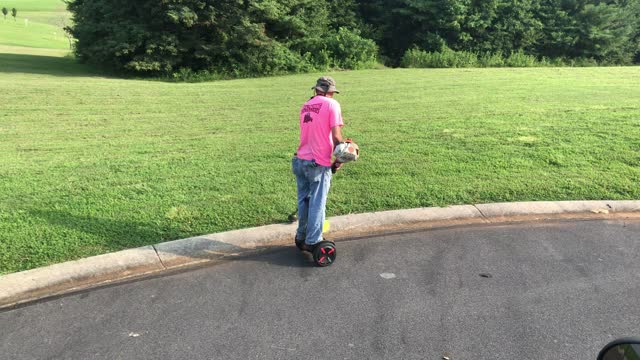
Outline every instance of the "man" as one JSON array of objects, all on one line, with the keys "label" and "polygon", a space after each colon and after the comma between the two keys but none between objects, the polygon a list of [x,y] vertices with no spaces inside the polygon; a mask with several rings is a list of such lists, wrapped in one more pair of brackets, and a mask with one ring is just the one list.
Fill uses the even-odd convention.
[{"label": "man", "polygon": [[300,142],[296,155],[293,159],[292,168],[297,180],[298,228],[296,234],[296,242],[302,243],[303,250],[312,251],[315,244],[323,240],[322,235],[327,197],[333,172],[337,171],[341,165],[340,163],[332,164],[332,156],[335,145],[342,142],[341,128],[343,124],[340,104],[332,97],[338,92],[334,79],[330,77],[320,77],[313,88],[315,95],[303,105],[300,114]]}]

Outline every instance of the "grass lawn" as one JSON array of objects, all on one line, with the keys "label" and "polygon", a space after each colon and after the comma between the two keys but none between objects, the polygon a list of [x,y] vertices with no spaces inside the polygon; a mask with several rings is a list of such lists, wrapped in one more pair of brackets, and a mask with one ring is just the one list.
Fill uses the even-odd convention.
[{"label": "grass lawn", "polygon": [[[0,119],[0,273],[14,272],[61,261],[195,235],[285,221],[287,214],[295,209],[295,185],[289,162],[297,144],[299,107],[309,96],[317,74],[192,84],[112,79],[89,74],[69,58],[0,54],[0,88],[4,89]],[[329,215],[414,207],[504,201],[594,199],[640,199],[640,67],[612,68],[538,68],[522,69],[378,70],[335,73],[346,125],[344,133],[358,141],[362,151],[361,161],[346,165],[334,179],[328,206]]]},{"label": "grass lawn", "polygon": [[[0,13],[0,45],[15,46],[37,48],[49,48],[70,50],[69,42],[64,33],[63,27],[70,24],[70,16],[66,9],[65,3],[60,0],[0,0],[0,8],[6,7],[10,10],[5,20]],[[17,16],[15,20],[11,15],[11,9],[15,7],[17,10]]]},{"label": "grass lawn", "polygon": [[52,25],[30,21],[27,27],[23,20],[14,22],[12,19],[5,21],[0,20],[0,45],[21,46],[39,48],[69,49],[69,43],[61,28]]},{"label": "grass lawn", "polygon": [[[66,11],[66,6],[63,0],[0,0],[0,8],[7,7],[10,11],[12,8],[16,8],[19,16],[22,11]],[[10,13],[8,17],[10,17]]]},{"label": "grass lawn", "polygon": [[[47,62],[40,58],[31,56],[22,56],[25,55],[35,55],[55,57],[60,57],[71,56],[69,50],[48,48],[38,48],[18,46],[0,45],[0,59],[6,67],[4,70],[0,70],[0,73],[6,71],[6,72],[13,71],[21,67],[30,73],[34,71],[34,67],[41,67],[50,68]],[[63,64],[70,68],[74,68],[77,72],[79,70],[83,72],[85,71],[75,63],[66,59]],[[31,63],[19,65],[17,64],[7,65],[11,58],[24,60]],[[49,69],[47,73],[52,72]]]}]

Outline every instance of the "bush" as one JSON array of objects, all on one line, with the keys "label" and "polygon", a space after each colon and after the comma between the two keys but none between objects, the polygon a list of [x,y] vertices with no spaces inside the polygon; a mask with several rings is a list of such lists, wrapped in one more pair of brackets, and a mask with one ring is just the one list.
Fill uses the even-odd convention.
[{"label": "bush", "polygon": [[227,79],[228,76],[223,75],[205,70],[201,70],[196,72],[188,68],[181,68],[169,75],[163,78],[163,80],[182,82],[191,82],[193,83],[198,82],[220,80]]},{"label": "bush", "polygon": [[359,32],[346,29],[341,27],[335,35],[329,37],[327,44],[327,49],[333,59],[333,67],[344,69],[360,69],[371,68],[377,65],[377,58],[378,48],[373,40],[362,38]]},{"label": "bush", "polygon": [[516,51],[518,52],[513,52],[506,58],[504,62],[506,67],[536,67],[542,65],[538,61],[535,56],[525,54],[522,50]]},{"label": "bush", "polygon": [[505,66],[505,62],[501,51],[494,53],[484,53],[479,59],[478,65],[481,67],[501,67]]},{"label": "bush", "polygon": [[478,67],[478,58],[475,53],[464,51],[455,51],[447,47],[443,47],[439,52],[428,52],[414,48],[407,51],[404,55],[401,62],[401,67],[414,68],[450,68],[473,67]]},{"label": "bush", "polygon": [[292,48],[297,50],[302,55],[302,59],[316,70],[321,71],[332,69],[359,69],[372,68],[377,65],[377,56],[378,48],[374,41],[367,39],[361,37],[359,31],[353,31],[345,28],[341,28],[336,32],[332,32],[329,36],[323,37],[309,37],[298,41],[292,44]]},{"label": "bush", "polygon": [[[243,7],[235,0],[174,0],[170,1],[144,0],[129,1],[121,0],[69,0],[68,7],[73,16],[73,26],[67,29],[77,40],[74,49],[78,59],[120,72],[141,76],[153,76],[190,79],[206,77],[205,73],[215,76],[243,77],[314,71],[331,68],[358,69],[376,66],[377,50],[374,41],[361,37],[359,31],[343,28],[331,29],[328,25],[327,3],[304,0],[274,0],[266,2],[244,2]],[[308,22],[310,14],[315,18]]]},{"label": "bush", "polygon": [[315,70],[315,67],[305,61],[299,53],[291,50],[284,45],[273,40],[269,45],[248,49],[242,53],[236,64],[231,67],[221,64],[217,68],[223,72],[238,77],[269,75],[277,75],[289,73],[306,72]]},{"label": "bush", "polygon": [[560,57],[551,59],[544,57],[543,59],[547,62],[548,66],[553,67],[561,67],[568,66],[569,62],[564,58]]},{"label": "bush", "polygon": [[565,66],[586,67],[597,66],[602,65],[592,58],[579,58],[575,59],[557,58],[552,59],[544,57],[538,60],[535,56],[526,54],[521,50],[511,53],[506,58],[501,51],[494,53],[484,53],[479,56],[474,53],[463,51],[455,51],[445,46],[441,51],[435,52],[428,52],[414,48],[406,51],[402,59],[401,66],[407,68],[448,68],[471,67],[541,67],[545,66],[552,67],[561,67]]},{"label": "bush", "polygon": [[[580,67],[595,67],[599,66],[599,64],[595,59],[591,58],[580,58],[572,60],[571,65],[571,66]],[[618,63],[609,63],[605,61],[604,63],[602,64],[607,66],[614,65],[618,65]]]}]

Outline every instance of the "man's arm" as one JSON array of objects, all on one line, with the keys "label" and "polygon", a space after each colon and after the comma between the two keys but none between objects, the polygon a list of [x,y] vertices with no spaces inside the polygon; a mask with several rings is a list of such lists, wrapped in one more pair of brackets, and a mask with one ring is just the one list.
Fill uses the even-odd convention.
[{"label": "man's arm", "polygon": [[[332,128],[332,134],[334,143],[334,147],[336,146],[343,141],[341,130],[341,126],[336,126]],[[331,169],[332,173],[336,173],[338,169],[339,170],[342,165],[342,163],[335,161],[334,161],[331,167]]]},{"label": "man's arm", "polygon": [[344,141],[343,140],[341,130],[341,126],[336,126],[331,129],[333,138],[334,146],[335,147],[336,145]]}]

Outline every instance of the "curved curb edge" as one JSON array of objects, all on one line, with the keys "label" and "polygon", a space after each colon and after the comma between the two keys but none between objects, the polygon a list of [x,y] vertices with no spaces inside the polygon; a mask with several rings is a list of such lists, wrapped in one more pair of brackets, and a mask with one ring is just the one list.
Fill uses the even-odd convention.
[{"label": "curved curb edge", "polygon": [[[296,224],[275,224],[265,226],[200,236],[115,252],[11,274],[0,276],[0,308],[12,307],[19,304],[120,280],[144,276],[182,267],[217,261],[271,247],[292,245]],[[331,230],[327,236],[338,240],[351,237],[397,231],[467,224],[506,223],[511,222],[563,218],[618,218],[622,216],[640,216],[640,201],[574,201],[499,203],[410,209],[347,215],[330,218]]]}]

